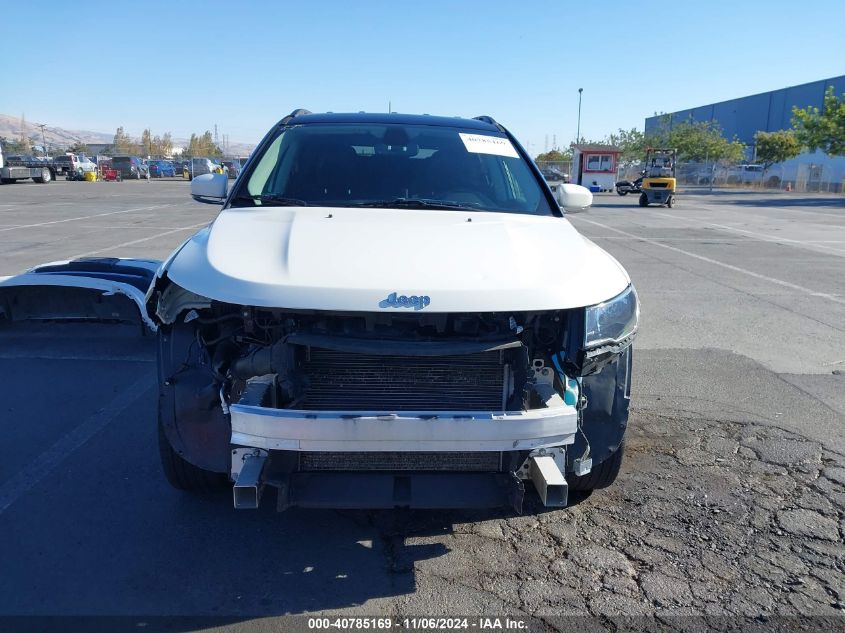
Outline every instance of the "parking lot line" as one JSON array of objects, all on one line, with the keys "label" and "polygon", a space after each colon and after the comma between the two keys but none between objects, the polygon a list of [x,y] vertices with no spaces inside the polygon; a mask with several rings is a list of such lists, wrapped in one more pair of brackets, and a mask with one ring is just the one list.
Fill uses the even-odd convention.
[{"label": "parking lot line", "polygon": [[625,231],[585,218],[577,218],[581,221],[586,222],[648,244],[673,251],[701,261],[715,265],[762,280],[798,291],[811,296],[828,300],[845,306],[845,298],[827,293],[818,292],[803,286],[768,276],[724,262],[707,257]]},{"label": "parking lot line", "polygon": [[58,224],[94,218],[141,211],[153,210],[180,205],[176,204],[163,204],[161,205],[154,205],[145,207],[135,208],[90,215],[38,223],[17,226],[0,229],[0,232],[4,232],[27,228],[33,228]]},{"label": "parking lot line", "polygon": [[655,211],[651,211],[652,215],[679,220],[691,220],[699,222],[704,225],[723,229],[724,230],[750,236],[761,241],[777,243],[800,248],[810,246],[807,250],[823,249],[841,255],[845,255],[845,249],[841,249],[823,245],[816,241],[795,240],[790,238],[765,234],[718,223],[711,222],[705,219],[691,216],[679,216]]},{"label": "parking lot line", "polygon": [[154,379],[150,376],[139,380],[115,398],[111,403],[61,438],[0,487],[0,514],[1,514],[55,469],[62,461],[85,444],[139,399],[147,396],[147,392],[154,387]]},{"label": "parking lot line", "polygon": [[155,234],[147,237],[125,242],[100,249],[72,256],[67,259],[71,260],[86,257],[117,249],[134,245],[183,231],[192,230],[209,225],[209,221],[201,223],[185,226]]}]

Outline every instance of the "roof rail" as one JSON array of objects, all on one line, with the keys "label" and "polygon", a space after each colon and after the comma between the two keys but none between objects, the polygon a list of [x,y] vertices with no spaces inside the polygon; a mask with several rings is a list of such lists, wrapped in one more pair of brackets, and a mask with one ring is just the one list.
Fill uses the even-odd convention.
[{"label": "roof rail", "polygon": [[293,111],[287,116],[282,119],[279,123],[279,125],[283,125],[287,124],[291,120],[299,116],[312,114],[312,112],[306,109],[302,108],[298,108]]},{"label": "roof rail", "polygon": [[487,123],[496,127],[502,131],[504,131],[502,126],[491,117],[487,115],[475,116],[473,120],[478,120]]}]

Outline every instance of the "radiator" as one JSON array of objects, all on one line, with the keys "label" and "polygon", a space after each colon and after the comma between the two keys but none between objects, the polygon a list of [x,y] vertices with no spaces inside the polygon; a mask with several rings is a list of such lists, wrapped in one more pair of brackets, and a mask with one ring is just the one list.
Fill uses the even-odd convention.
[{"label": "radiator", "polygon": [[351,410],[388,412],[411,411],[504,411],[507,396],[508,378],[508,366],[504,364],[499,351],[460,356],[436,357],[368,355],[309,348],[303,368],[308,383],[302,408],[313,410]]}]

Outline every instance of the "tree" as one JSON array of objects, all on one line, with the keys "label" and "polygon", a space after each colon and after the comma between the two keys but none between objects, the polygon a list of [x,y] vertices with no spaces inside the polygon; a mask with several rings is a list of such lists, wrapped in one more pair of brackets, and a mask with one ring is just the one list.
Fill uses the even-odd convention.
[{"label": "tree", "polygon": [[756,150],[756,158],[758,162],[762,163],[764,170],[768,170],[772,165],[786,161],[800,154],[802,146],[794,131],[788,130],[781,130],[774,132],[759,131],[755,134]]},{"label": "tree", "polygon": [[80,141],[78,141],[66,149],[69,152],[79,154],[88,154],[90,150],[87,145]]},{"label": "tree", "polygon": [[149,156],[153,155],[152,139],[152,135],[150,129],[144,129],[142,133],[141,140],[142,153],[143,153]]},{"label": "tree", "polygon": [[134,143],[130,137],[125,133],[124,129],[121,125],[117,129],[113,139],[113,146],[115,154],[134,154],[138,153],[138,145]]},{"label": "tree", "polygon": [[191,134],[188,145],[183,155],[187,157],[221,157],[223,153],[219,147],[214,144],[212,135],[210,131],[206,131],[203,135],[198,137],[196,134]]},{"label": "tree", "polygon": [[721,128],[717,121],[688,121],[673,126],[666,136],[665,145],[676,148],[680,160],[698,162],[709,160],[720,160],[732,162],[739,162],[743,160],[746,146],[736,139],[729,141],[722,134]]},{"label": "tree", "polygon": [[635,128],[629,130],[625,130],[620,128],[617,133],[611,133],[607,138],[607,143],[618,147],[622,152],[619,159],[623,163],[630,163],[642,159],[644,155],[647,142],[644,133]]},{"label": "tree", "polygon": [[835,96],[833,86],[829,86],[825,94],[822,111],[812,105],[802,109],[792,107],[793,116],[791,121],[797,138],[800,143],[812,150],[820,149],[829,155],[845,156],[845,92],[840,99]]},{"label": "tree", "polygon": [[567,162],[572,160],[572,154],[571,150],[562,151],[557,149],[554,149],[540,154],[535,157],[535,162]]}]

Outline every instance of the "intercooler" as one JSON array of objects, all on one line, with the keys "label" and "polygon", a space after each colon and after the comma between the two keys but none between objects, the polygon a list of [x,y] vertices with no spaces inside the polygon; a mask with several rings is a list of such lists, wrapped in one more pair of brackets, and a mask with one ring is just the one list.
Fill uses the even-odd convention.
[{"label": "intercooler", "polygon": [[307,348],[303,369],[308,381],[302,408],[312,410],[376,411],[381,412],[420,411],[503,411],[508,397],[508,366],[503,361],[503,352],[497,351],[458,356],[429,357],[419,356],[383,356],[333,351],[317,348]]}]

